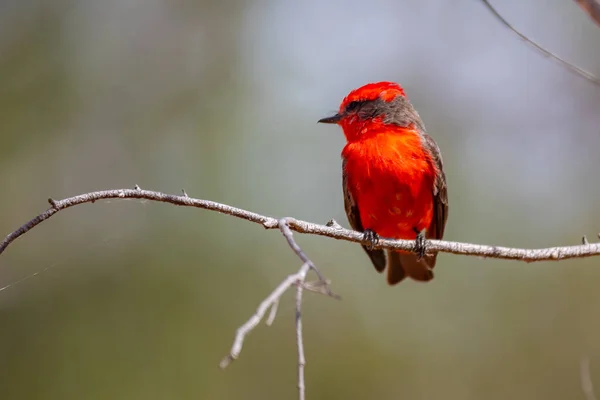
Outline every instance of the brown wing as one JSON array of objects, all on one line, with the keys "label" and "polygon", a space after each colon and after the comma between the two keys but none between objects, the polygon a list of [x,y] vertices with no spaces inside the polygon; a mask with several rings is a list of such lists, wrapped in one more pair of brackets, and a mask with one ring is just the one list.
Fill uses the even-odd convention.
[{"label": "brown wing", "polygon": [[[358,206],[354,200],[351,192],[348,187],[347,181],[346,164],[346,160],[343,158],[342,165],[342,182],[344,197],[344,204],[347,217],[350,224],[353,229],[360,232],[364,231],[360,218]],[[366,245],[361,245],[371,260],[375,268],[378,272],[382,272],[385,268],[386,264],[386,259],[384,250],[382,249],[369,250]]]},{"label": "brown wing", "polygon": [[[432,222],[427,232],[426,238],[442,240],[448,216],[448,199],[446,179],[443,169],[443,162],[440,150],[435,141],[427,133],[423,132],[422,135],[425,147],[429,152],[437,170],[433,191],[434,211]],[[437,254],[428,257],[428,263],[431,269],[436,265]]]},{"label": "brown wing", "polygon": [[437,170],[437,174],[434,183],[433,193],[434,199],[434,211],[433,220],[428,233],[427,237],[435,239],[442,239],[448,215],[448,199],[446,179],[443,169],[443,162],[440,150],[434,140],[427,134],[423,132],[422,135],[424,141],[425,147],[429,152]]}]

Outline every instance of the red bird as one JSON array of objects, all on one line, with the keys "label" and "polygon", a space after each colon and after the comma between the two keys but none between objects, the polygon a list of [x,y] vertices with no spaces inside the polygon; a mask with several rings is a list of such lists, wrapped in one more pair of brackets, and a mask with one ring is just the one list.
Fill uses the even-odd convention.
[{"label": "red bird", "polygon": [[[442,239],[448,215],[448,202],[446,181],[440,151],[436,143],[426,132],[423,122],[399,85],[391,82],[380,82],[368,84],[352,91],[344,98],[337,114],[317,122],[339,124],[342,128],[347,141],[342,153],[343,192],[346,214],[353,229],[364,233],[365,237],[372,245],[362,245],[379,273],[387,267],[387,280],[390,285],[396,284],[408,276],[417,281],[431,281],[437,254],[426,255],[425,238]],[[385,238],[416,240],[417,255],[409,252],[373,249],[380,236]]]}]

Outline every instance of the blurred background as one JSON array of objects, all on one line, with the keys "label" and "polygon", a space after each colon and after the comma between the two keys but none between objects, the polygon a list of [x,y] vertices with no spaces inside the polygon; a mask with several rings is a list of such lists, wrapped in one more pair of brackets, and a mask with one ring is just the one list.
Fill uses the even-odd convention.
[{"label": "blurred background", "polygon": [[[290,216],[322,223],[333,217],[347,227],[341,191],[340,153],[345,141],[339,128],[315,124],[318,119],[336,110],[345,93],[369,81],[392,80],[402,84],[443,153],[451,200],[447,240],[532,248],[579,244],[584,233],[593,241],[600,230],[599,199],[600,89],[538,54],[501,25],[479,1],[331,1],[53,0],[5,0],[0,3],[0,227],[4,236],[49,206],[45,200],[110,188],[142,188],[209,199],[274,216]],[[0,390],[3,399],[291,399],[297,396],[293,293],[286,294],[273,327],[259,326],[248,338],[240,359],[222,372],[217,363],[229,351],[236,328],[250,316],[265,295],[301,265],[278,232],[212,212],[134,200],[112,200],[68,209],[19,239],[0,256]],[[434,281],[426,285],[409,281],[391,289],[373,269],[359,245],[325,238],[296,235],[298,241],[344,298],[342,302],[307,293],[304,306],[307,399],[572,399],[583,398],[579,373],[580,358],[589,356],[593,381],[600,387],[600,258],[553,263],[526,264],[441,254]],[[525,33],[573,63],[600,75],[600,29],[571,1],[558,0],[498,1],[499,12]]]}]

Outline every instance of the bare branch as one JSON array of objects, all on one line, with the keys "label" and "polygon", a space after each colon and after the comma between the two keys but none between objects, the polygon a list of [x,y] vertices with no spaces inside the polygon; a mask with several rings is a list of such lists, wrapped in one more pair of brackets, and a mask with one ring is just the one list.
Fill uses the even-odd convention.
[{"label": "bare branch", "polygon": [[274,322],[275,318],[276,318],[279,305],[279,299],[277,299],[271,306],[269,315],[265,323],[267,326],[271,326]]},{"label": "bare branch", "polygon": [[[237,331],[230,353],[220,363],[220,367],[225,368],[240,355],[246,336],[255,328],[270,310],[266,323],[270,326],[274,321],[281,296],[292,286],[296,286],[296,333],[298,357],[298,388],[300,400],[305,400],[305,381],[304,376],[305,360],[301,314],[303,291],[307,290],[338,298],[330,289],[327,281],[293,238],[293,232],[312,234],[365,244],[370,244],[361,233],[343,228],[332,219],[325,226],[288,217],[278,219],[212,201],[192,198],[184,191],[179,196],[144,190],[136,185],[134,189],[121,189],[92,192],[60,200],[48,199],[51,207],[8,235],[0,244],[0,254],[16,239],[63,209],[86,203],[92,203],[104,199],[142,199],[210,210],[229,215],[263,225],[267,229],[279,229],[294,252],[304,262],[299,270],[285,279],[261,302],[256,311]],[[582,245],[541,249],[523,249],[434,240],[428,241],[428,251],[517,260],[528,262],[580,258],[600,255],[600,243],[590,244],[584,235]],[[415,251],[415,242],[408,240],[393,240],[381,238],[375,247],[411,251]],[[589,372],[589,365],[582,361],[582,386],[589,400],[594,399]],[[306,276],[311,269],[318,277],[318,282],[306,282]]]},{"label": "bare branch", "polygon": [[590,371],[589,358],[585,357],[581,360],[580,368],[581,380],[582,389],[587,400],[596,400],[596,395],[595,397]]},{"label": "bare branch", "polygon": [[[497,19],[504,25],[516,34],[527,43],[537,49],[541,54],[554,60],[565,68],[578,75],[590,81],[595,84],[600,85],[600,79],[589,72],[568,62],[557,55],[547,50],[539,44],[529,38],[514,27],[492,6],[488,0],[481,0],[484,4]],[[589,0],[584,3],[588,3],[593,0]],[[582,1],[575,0],[579,3]]]},{"label": "bare branch", "polygon": [[[271,311],[266,322],[269,327],[275,319],[279,303],[281,297],[291,286],[296,285],[296,334],[298,354],[298,388],[300,400],[305,400],[305,382],[304,375],[305,359],[301,318],[302,298],[304,289],[322,293],[334,298],[340,297],[332,293],[329,287],[329,282],[325,280],[316,267],[295,241],[286,217],[277,222],[280,230],[290,246],[303,262],[299,271],[295,274],[288,276],[259,306],[255,314],[243,325],[237,331],[231,351],[220,363],[220,367],[224,369],[234,360],[238,358],[243,346],[244,339],[249,332],[253,330],[264,317],[269,307]],[[319,276],[319,285],[305,284],[306,276],[311,269]]]},{"label": "bare branch", "polygon": [[600,25],[600,2],[597,0],[574,0],[590,17],[596,24]]},{"label": "bare branch", "polygon": [[151,191],[141,190],[137,184],[135,189],[121,189],[101,191],[83,194],[57,201],[52,199],[48,199],[51,207],[28,222],[7,236],[0,244],[0,254],[5,250],[8,245],[37,225],[51,217],[59,211],[67,208],[86,203],[93,203],[98,200],[107,199],[129,198],[130,199],[144,199],[154,201],[170,203],[176,205],[194,207],[211,210],[230,215],[250,221],[263,224],[269,228],[277,227],[277,219],[268,217],[230,206],[206,200],[202,200],[189,198],[185,192],[180,196]]},{"label": "bare branch", "polygon": [[298,380],[299,400],[305,400],[305,385],[304,370],[306,362],[305,359],[302,327],[301,312],[302,304],[303,284],[297,284],[296,307],[296,337],[297,341],[298,361]]},{"label": "bare branch", "polygon": [[241,352],[246,335],[256,327],[264,317],[268,309],[275,305],[286,291],[293,286],[304,281],[311,265],[304,263],[297,273],[290,275],[279,284],[273,291],[259,306],[256,311],[247,322],[237,329],[234,342],[229,354],[220,362],[220,366],[223,370],[233,361],[238,358]]},{"label": "bare branch", "polygon": [[[198,199],[181,195],[172,195],[147,190],[125,189],[115,189],[88,193],[60,200],[53,201],[53,205],[48,209],[5,237],[0,244],[0,255],[16,239],[55,214],[61,210],[85,203],[93,203],[98,200],[107,199],[142,199],[173,204],[181,206],[194,207],[215,211],[259,224],[268,229],[274,229],[279,228],[280,221],[274,218],[216,202]],[[490,258],[516,260],[527,262],[555,261],[596,256],[600,255],[600,244],[596,243],[568,246],[537,249],[527,249],[485,245],[447,241],[428,240],[428,252],[443,252],[455,254]],[[317,224],[292,218],[285,218],[286,223],[290,230],[300,233],[316,235],[363,244],[371,244],[364,238],[362,233],[334,226],[329,226]],[[410,240],[396,240],[381,238],[374,247],[410,251],[415,251],[415,242]]]},{"label": "bare branch", "polygon": [[281,231],[290,246],[303,262],[309,265],[310,269],[314,271],[318,275],[319,281],[323,284],[323,288],[329,296],[339,299],[339,296],[334,294],[329,290],[329,286],[326,280],[314,264],[307,256],[293,238],[293,234],[290,228],[290,223],[295,221],[290,217],[279,220],[278,224]]}]

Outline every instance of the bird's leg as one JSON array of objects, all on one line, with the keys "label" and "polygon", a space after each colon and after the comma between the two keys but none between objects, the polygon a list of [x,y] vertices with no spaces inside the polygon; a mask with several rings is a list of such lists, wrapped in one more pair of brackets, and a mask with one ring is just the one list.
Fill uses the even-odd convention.
[{"label": "bird's leg", "polygon": [[426,230],[419,231],[417,228],[413,228],[416,234],[415,247],[415,251],[417,255],[417,260],[419,260],[420,261],[423,257],[424,258],[427,252],[427,243],[425,235],[426,234]]},{"label": "bird's leg", "polygon": [[370,229],[366,229],[363,236],[364,240],[366,240],[370,242],[371,243],[367,245],[368,250],[373,250],[375,245],[377,244],[379,240],[379,236],[377,233]]}]

